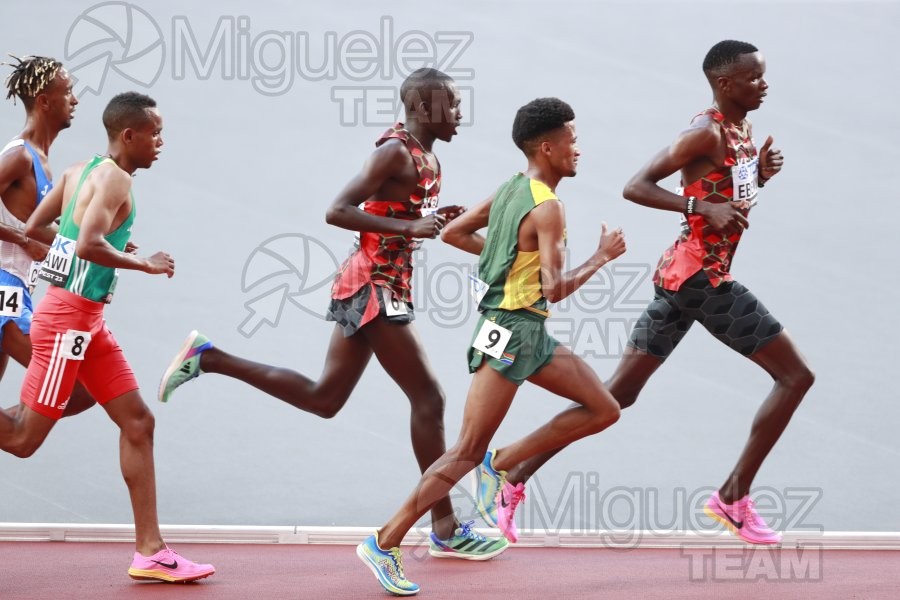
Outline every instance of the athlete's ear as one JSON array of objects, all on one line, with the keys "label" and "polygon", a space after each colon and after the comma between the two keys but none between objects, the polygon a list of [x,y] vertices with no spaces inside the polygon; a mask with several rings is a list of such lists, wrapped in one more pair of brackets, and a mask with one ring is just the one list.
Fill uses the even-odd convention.
[{"label": "athlete's ear", "polygon": [[716,87],[724,93],[730,91],[731,81],[730,77],[724,76],[725,75],[716,77]]},{"label": "athlete's ear", "polygon": [[49,109],[50,105],[50,101],[48,95],[45,93],[39,93],[34,99],[34,106],[41,110],[45,111]]},{"label": "athlete's ear", "polygon": [[135,134],[134,130],[131,128],[124,128],[120,134],[120,139],[125,143],[130,143],[133,141]]}]

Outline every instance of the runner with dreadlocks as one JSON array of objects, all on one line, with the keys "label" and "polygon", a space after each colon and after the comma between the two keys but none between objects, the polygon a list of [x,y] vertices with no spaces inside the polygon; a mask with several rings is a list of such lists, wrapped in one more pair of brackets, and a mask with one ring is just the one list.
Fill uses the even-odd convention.
[{"label": "runner with dreadlocks", "polygon": [[[32,315],[32,292],[40,263],[46,254],[49,246],[24,235],[24,224],[44,197],[53,187],[48,161],[50,146],[62,130],[70,127],[78,101],[72,92],[72,80],[63,65],[51,57],[27,56],[23,58],[14,57],[16,64],[3,63],[14,68],[6,79],[7,99],[19,99],[25,108],[26,120],[23,131],[0,151],[0,267],[0,379],[10,356],[24,367],[29,364],[32,353],[30,334]],[[94,401],[79,383],[66,409],[66,417],[93,406]],[[17,416],[20,404],[5,410],[8,415]]]}]

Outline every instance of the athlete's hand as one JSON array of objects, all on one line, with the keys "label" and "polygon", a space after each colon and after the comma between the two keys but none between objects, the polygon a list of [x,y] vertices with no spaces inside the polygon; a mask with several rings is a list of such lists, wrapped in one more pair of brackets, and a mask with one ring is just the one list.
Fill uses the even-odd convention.
[{"label": "athlete's hand", "polygon": [[436,238],[440,233],[446,222],[446,216],[436,213],[422,218],[410,221],[407,229],[409,237],[420,238]]},{"label": "athlete's hand", "polygon": [[763,180],[769,180],[781,171],[783,164],[783,157],[780,149],[775,149],[771,148],[773,141],[772,136],[769,136],[759,152],[759,177]]},{"label": "athlete's hand", "polygon": [[745,211],[749,208],[749,202],[744,201],[740,202],[727,202],[719,203],[701,202],[697,203],[698,214],[704,217],[709,224],[715,231],[727,235],[741,233],[744,229],[749,228],[749,222],[745,215]]},{"label": "athlete's hand", "polygon": [[32,260],[39,261],[43,261],[49,251],[49,246],[28,237],[26,242],[22,248]]},{"label": "athlete's hand", "polygon": [[606,222],[602,222],[601,237],[598,250],[605,262],[609,262],[621,255],[626,251],[626,244],[622,228],[618,228],[611,232],[608,232]]},{"label": "athlete's hand", "polygon": [[158,252],[146,259],[147,265],[145,271],[149,274],[166,274],[170,279],[174,274],[175,266],[175,262],[173,257],[167,253],[163,252]]},{"label": "athlete's hand", "polygon": [[136,254],[137,250],[140,249],[138,245],[130,241],[129,240],[126,244],[124,248],[124,252],[130,254]]},{"label": "athlete's hand", "polygon": [[448,223],[452,221],[458,217],[466,211],[466,207],[455,205],[443,207],[438,208],[437,213],[446,217],[446,222]]}]

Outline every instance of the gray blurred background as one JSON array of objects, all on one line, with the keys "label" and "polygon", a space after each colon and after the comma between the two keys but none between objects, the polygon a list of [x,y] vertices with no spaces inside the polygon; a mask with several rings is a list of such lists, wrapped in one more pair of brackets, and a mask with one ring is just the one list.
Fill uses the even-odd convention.
[{"label": "gray blurred background", "polygon": [[[50,158],[55,173],[106,148],[99,114],[112,94],[134,88],[156,97],[165,120],[163,156],[154,167],[134,178],[139,210],[134,239],[147,254],[162,248],[177,257],[174,279],[125,272],[106,318],[131,361],[157,421],[156,450],[160,520],[169,524],[377,526],[391,514],[419,478],[408,439],[408,401],[374,361],[342,413],[327,423],[226,378],[207,375],[179,390],[168,406],[154,400],[158,379],[187,332],[197,327],[228,351],[318,376],[333,325],[322,320],[331,274],[350,249],[353,233],[325,225],[324,209],[371,152],[373,142],[393,120],[392,99],[404,73],[428,63],[453,73],[464,93],[465,126],[451,144],[435,143],[444,171],[442,203],[473,205],[526,163],[509,138],[515,109],[537,96],[558,95],[575,107],[581,156],[579,175],[557,189],[566,204],[571,261],[582,261],[597,244],[601,221],[625,228],[629,252],[594,279],[584,293],[557,307],[549,327],[606,378],[613,370],[633,321],[652,295],[649,271],[678,232],[678,216],[622,201],[623,182],[712,101],[699,65],[710,45],[726,37],[751,41],[766,55],[769,96],[752,118],[758,144],[772,133],[786,160],[784,172],[764,190],[732,270],[785,324],[817,374],[817,382],[756,479],[757,491],[776,527],[897,532],[898,396],[893,381],[898,326],[895,233],[900,210],[891,183],[898,165],[897,52],[884,50],[900,32],[900,8],[896,2],[465,2],[450,4],[389,2],[220,2],[214,7],[182,2],[107,3],[9,0],[0,27],[0,51],[53,55],[72,67],[82,95],[75,122],[54,144]],[[696,327],[613,429],[568,448],[539,474],[523,511],[523,527],[695,529],[697,503],[728,474],[743,445],[756,409],[771,387],[767,374]],[[117,431],[100,408],[59,423],[41,450],[27,462],[0,455],[0,522],[131,523],[130,505],[118,468]],[[475,261],[440,242],[429,242],[416,263],[417,326],[447,396],[447,443],[456,439],[469,380],[463,355],[476,319],[460,283]],[[564,407],[564,402],[526,384],[496,437],[498,446],[513,441]],[[19,133],[25,111],[9,102],[0,112],[0,138]],[[11,364],[0,388],[5,406],[17,402],[23,369]],[[454,493],[462,518],[472,513],[465,485]]]}]

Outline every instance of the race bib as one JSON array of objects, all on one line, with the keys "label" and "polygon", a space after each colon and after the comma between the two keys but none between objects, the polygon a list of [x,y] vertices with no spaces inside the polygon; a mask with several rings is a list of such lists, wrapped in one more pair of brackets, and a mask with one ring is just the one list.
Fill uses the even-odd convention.
[{"label": "race bib", "polygon": [[485,320],[472,346],[476,349],[499,360],[501,357],[512,335],[511,331],[489,320]]},{"label": "race bib", "polygon": [[64,237],[58,234],[55,238],[47,256],[41,265],[40,278],[58,286],[64,286],[68,278],[75,255],[75,241]]},{"label": "race bib", "polygon": [[23,303],[23,298],[24,288],[16,286],[5,286],[0,286],[0,317],[19,317],[22,315]]},{"label": "race bib", "polygon": [[33,261],[30,266],[26,282],[28,289],[29,293],[33,293],[41,270],[42,262],[40,261]]},{"label": "race bib", "polygon": [[61,356],[66,359],[71,360],[84,360],[84,356],[91,339],[91,332],[86,332],[74,330],[68,330],[63,336],[61,344]]},{"label": "race bib", "polygon": [[475,275],[469,274],[469,290],[471,295],[474,300],[476,305],[479,305],[481,301],[486,294],[489,288],[488,284],[477,277]]},{"label": "race bib", "polygon": [[408,314],[408,308],[406,303],[395,297],[390,289],[385,287],[380,287],[384,303],[385,313],[387,317],[406,315]]},{"label": "race bib", "polygon": [[754,157],[753,159],[742,161],[731,167],[733,194],[733,201],[752,201],[756,198],[758,190],[757,186],[758,164],[758,158]]}]

